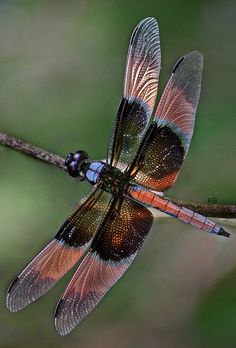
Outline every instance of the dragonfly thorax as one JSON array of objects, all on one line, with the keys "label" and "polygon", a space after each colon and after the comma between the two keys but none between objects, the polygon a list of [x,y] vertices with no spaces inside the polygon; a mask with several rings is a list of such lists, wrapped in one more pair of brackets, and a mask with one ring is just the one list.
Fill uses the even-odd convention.
[{"label": "dragonfly thorax", "polygon": [[129,183],[130,178],[129,174],[123,172],[119,169],[115,167],[108,165],[101,161],[90,161],[88,154],[84,151],[78,151],[74,153],[69,153],[66,158],[65,163],[66,169],[69,175],[80,180],[81,181],[85,179],[92,185],[98,184],[100,182],[102,183],[104,190],[105,190],[115,195],[123,193],[127,184]]},{"label": "dragonfly thorax", "polygon": [[129,183],[130,177],[128,174],[123,172],[117,168],[113,167],[108,167],[102,174],[101,176],[101,180],[104,186],[105,190],[112,193],[113,194],[120,194],[124,192],[127,185]]}]

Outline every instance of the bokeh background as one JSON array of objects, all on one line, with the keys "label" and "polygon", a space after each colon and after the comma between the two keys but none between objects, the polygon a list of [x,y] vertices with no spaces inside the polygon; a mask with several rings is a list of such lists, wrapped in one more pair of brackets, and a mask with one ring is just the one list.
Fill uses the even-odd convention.
[{"label": "bokeh background", "polygon": [[[235,139],[236,119],[235,75],[236,63],[236,32],[235,28],[236,2],[232,0],[176,1],[140,1],[126,0],[70,1],[0,0],[0,130],[18,137],[61,155],[79,149],[86,149],[94,160],[104,158],[109,135],[120,100],[126,54],[131,32],[140,20],[147,16],[153,16],[159,19],[162,53],[161,91],[164,86],[177,59],[186,52],[197,49],[203,52],[205,60],[202,91],[191,149],[175,186],[168,192],[169,196],[207,203],[209,198],[216,197],[219,203],[232,204],[236,201],[235,193],[236,149]],[[21,312],[14,314],[8,312],[5,306],[5,295],[8,285],[37,252],[50,240],[78,200],[89,188],[86,183],[76,183],[62,171],[0,146],[0,347],[8,348],[49,347],[67,348],[82,347],[115,347],[205,348],[236,347],[236,237],[229,240],[204,233],[173,219],[163,218],[156,222],[136,261],[119,283],[115,286],[92,314],[87,317],[68,337],[59,337],[54,330],[53,315],[55,305],[72,274],[68,275],[48,294]],[[235,230],[233,221],[221,220],[222,225],[234,234]]]}]

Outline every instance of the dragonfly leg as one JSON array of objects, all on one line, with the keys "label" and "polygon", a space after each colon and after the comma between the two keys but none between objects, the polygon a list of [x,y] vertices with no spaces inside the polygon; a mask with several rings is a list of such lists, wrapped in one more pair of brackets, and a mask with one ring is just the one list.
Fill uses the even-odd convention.
[{"label": "dragonfly leg", "polygon": [[130,185],[128,190],[128,194],[134,199],[146,205],[156,209],[162,212],[180,220],[197,228],[213,234],[229,237],[231,234],[226,231],[219,225],[202,215],[182,206],[178,206],[178,205],[165,198],[161,197],[153,192],[140,186],[134,185]]}]

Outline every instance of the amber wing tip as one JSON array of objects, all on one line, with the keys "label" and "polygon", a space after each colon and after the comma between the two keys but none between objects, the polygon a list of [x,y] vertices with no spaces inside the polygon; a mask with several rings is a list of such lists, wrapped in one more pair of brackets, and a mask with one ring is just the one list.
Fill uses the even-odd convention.
[{"label": "amber wing tip", "polygon": [[226,231],[221,227],[218,234],[225,237],[229,238],[230,237],[230,233]]}]

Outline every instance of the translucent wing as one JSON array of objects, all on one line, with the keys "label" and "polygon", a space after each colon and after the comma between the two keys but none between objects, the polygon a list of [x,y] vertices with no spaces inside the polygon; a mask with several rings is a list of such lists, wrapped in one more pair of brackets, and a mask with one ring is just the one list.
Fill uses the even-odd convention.
[{"label": "translucent wing", "polygon": [[[190,145],[194,127],[195,115],[200,93],[203,62],[202,54],[198,52],[191,52],[180,59],[173,70],[171,77],[165,89],[155,113],[154,122],[150,127],[146,134],[135,159],[131,166],[133,173],[136,174],[135,179],[138,183],[150,189],[158,191],[164,191],[171,187],[176,179]],[[142,164],[141,171],[133,168]]]},{"label": "translucent wing", "polygon": [[53,287],[61,277],[69,271],[79,259],[84,252],[95,233],[102,219],[108,208],[111,197],[109,193],[105,192],[98,187],[83,199],[75,211],[64,223],[55,237],[32,261],[15,280],[9,288],[7,298],[7,306],[10,311],[16,312],[23,308],[41,296]]},{"label": "translucent wing", "polygon": [[118,112],[113,133],[110,142],[108,152],[108,163],[123,170],[129,164],[135,155],[153,110],[156,98],[161,59],[160,51],[159,34],[158,24],[154,18],[147,18],[140,22],[134,31],[131,38],[128,52],[126,69],[124,82],[123,97]]},{"label": "translucent wing", "polygon": [[146,208],[125,197],[119,209],[118,214],[115,206],[119,206],[119,202],[114,201],[109,212],[101,225],[89,251],[81,263],[61,299],[58,305],[56,312],[55,324],[57,330],[61,335],[65,335],[71,331],[99,302],[111,287],[115,284],[128,268],[136,255],[151,227],[153,219],[151,212]]}]

